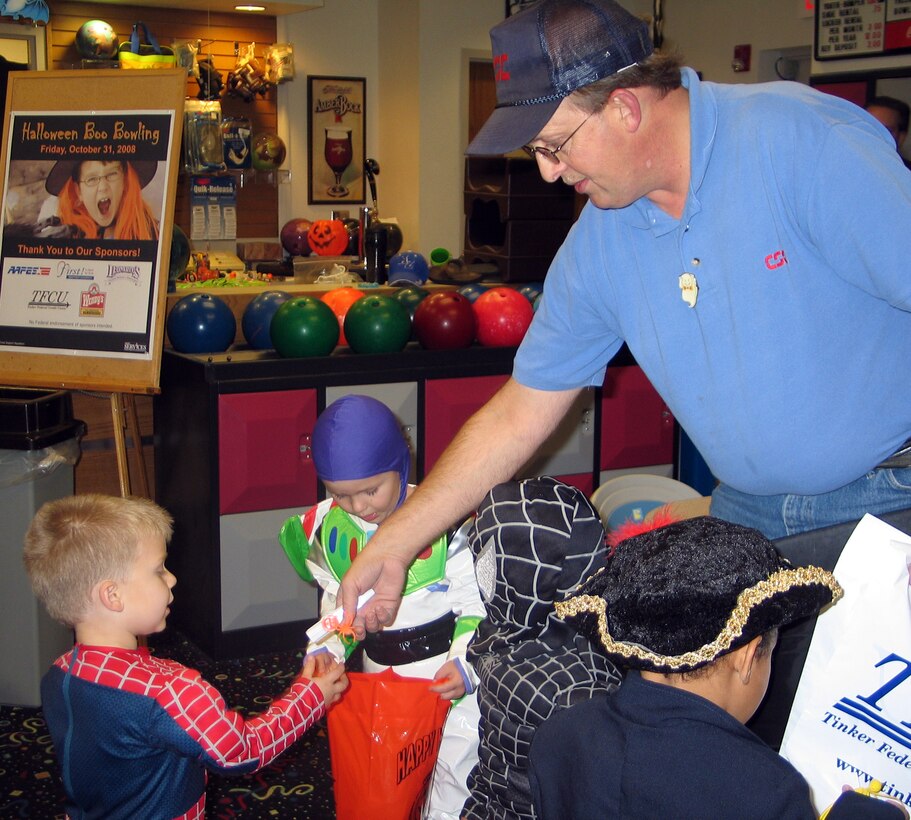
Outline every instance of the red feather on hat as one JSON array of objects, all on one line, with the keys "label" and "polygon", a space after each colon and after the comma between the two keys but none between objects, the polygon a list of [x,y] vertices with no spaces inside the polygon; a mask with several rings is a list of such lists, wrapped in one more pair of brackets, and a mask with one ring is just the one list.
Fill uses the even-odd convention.
[{"label": "red feather on hat", "polygon": [[657,509],[655,513],[650,519],[639,521],[629,519],[609,533],[607,537],[607,544],[609,548],[609,555],[613,555],[619,543],[631,537],[675,523],[680,519],[672,514],[668,508],[664,507]]}]

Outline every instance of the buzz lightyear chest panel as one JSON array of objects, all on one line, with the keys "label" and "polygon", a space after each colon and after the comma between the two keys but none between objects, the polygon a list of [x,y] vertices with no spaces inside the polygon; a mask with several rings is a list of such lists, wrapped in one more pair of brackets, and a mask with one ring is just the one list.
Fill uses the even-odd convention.
[{"label": "buzz lightyear chest panel", "polygon": [[[356,556],[364,547],[367,541],[367,533],[340,507],[334,506],[325,516],[320,529],[320,538],[326,562],[336,578],[340,580]],[[448,544],[448,539],[445,533],[421,552],[409,568],[404,591],[405,595],[444,579]]]}]

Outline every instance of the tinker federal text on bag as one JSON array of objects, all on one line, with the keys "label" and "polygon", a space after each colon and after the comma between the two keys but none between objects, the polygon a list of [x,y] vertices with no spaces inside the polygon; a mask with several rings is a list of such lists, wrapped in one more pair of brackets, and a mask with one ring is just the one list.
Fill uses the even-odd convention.
[{"label": "tinker federal text on bag", "polygon": [[855,528],[833,571],[845,592],[844,599],[819,616],[780,751],[809,781],[816,809],[822,811],[839,796],[842,786],[867,787],[875,780],[882,783],[882,793],[911,807],[911,589],[908,582],[911,565],[911,536],[868,514]]},{"label": "tinker federal text on bag", "polygon": [[172,68],[176,66],[176,58],[172,48],[165,46],[160,46],[157,39],[148,29],[145,23],[140,21],[133,25],[131,36],[129,40],[121,43],[118,49],[118,58],[121,69],[147,69]]}]

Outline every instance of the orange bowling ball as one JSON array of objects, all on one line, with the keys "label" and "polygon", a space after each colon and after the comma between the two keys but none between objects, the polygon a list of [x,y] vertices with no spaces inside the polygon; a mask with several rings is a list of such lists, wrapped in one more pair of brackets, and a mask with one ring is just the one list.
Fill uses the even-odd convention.
[{"label": "orange bowling ball", "polygon": [[344,320],[351,305],[365,296],[366,292],[354,287],[338,287],[324,294],[321,298],[332,310],[339,322],[340,334],[338,345],[348,345],[344,332]]}]

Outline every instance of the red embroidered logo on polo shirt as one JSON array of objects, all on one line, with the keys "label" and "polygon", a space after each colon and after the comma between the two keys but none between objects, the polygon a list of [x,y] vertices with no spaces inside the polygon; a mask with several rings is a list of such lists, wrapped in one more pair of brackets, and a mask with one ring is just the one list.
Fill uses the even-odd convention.
[{"label": "red embroidered logo on polo shirt", "polygon": [[765,265],[770,270],[778,269],[788,263],[788,261],[784,250],[779,250],[765,257]]},{"label": "red embroidered logo on polo shirt", "polygon": [[505,81],[510,79],[509,71],[506,68],[506,64],[508,60],[508,54],[503,54],[493,56],[493,65],[495,73],[495,81],[500,82]]}]

